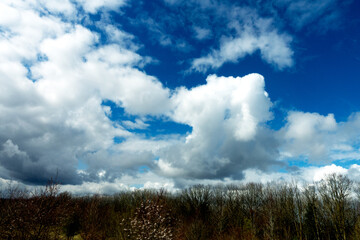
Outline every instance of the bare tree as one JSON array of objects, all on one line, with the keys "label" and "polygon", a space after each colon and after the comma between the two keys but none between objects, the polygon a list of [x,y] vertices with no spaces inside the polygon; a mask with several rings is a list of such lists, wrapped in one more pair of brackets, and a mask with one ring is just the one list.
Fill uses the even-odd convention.
[{"label": "bare tree", "polygon": [[329,216],[335,230],[335,235],[336,239],[341,240],[347,240],[347,231],[346,233],[347,225],[347,218],[348,212],[350,208],[349,203],[349,196],[351,192],[352,186],[352,181],[345,176],[336,174],[332,174],[327,176],[327,178],[318,183],[318,187],[319,191],[325,210]]},{"label": "bare tree", "polygon": [[249,183],[245,185],[245,186],[242,190],[242,199],[244,215],[247,216],[247,220],[248,220],[250,224],[249,229],[250,239],[255,239],[257,232],[256,222],[257,218],[259,218],[261,210],[261,208],[263,204],[263,188],[262,184],[258,183]]},{"label": "bare tree", "polygon": [[305,198],[305,210],[304,223],[305,233],[308,239],[314,239],[319,240],[321,239],[320,234],[319,211],[319,205],[320,205],[318,197],[316,190],[315,185],[308,185],[305,189],[303,193]]},{"label": "bare tree", "polygon": [[293,188],[294,197],[295,217],[296,217],[295,221],[295,225],[296,229],[297,237],[299,240],[303,240],[304,239],[303,232],[303,228],[305,209],[305,203],[304,198],[301,192],[298,187],[297,183],[293,183],[292,190]]}]

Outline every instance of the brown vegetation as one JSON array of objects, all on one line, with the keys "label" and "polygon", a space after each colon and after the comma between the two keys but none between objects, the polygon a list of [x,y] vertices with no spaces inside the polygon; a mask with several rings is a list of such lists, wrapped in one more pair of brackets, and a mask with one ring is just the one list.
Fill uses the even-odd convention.
[{"label": "brown vegetation", "polygon": [[173,194],[162,191],[141,190],[130,192],[123,192],[110,196],[95,196],[75,197],[67,193],[59,193],[59,185],[51,181],[43,190],[31,192],[14,187],[10,187],[2,191],[0,197],[0,239],[84,239],[95,240],[99,239],[146,240],[170,240],[175,239],[196,240],[274,239],[315,240],[330,239],[343,240],[360,239],[360,190],[358,183],[354,183],[344,176],[332,174],[324,180],[300,190],[296,184],[264,184],[249,183],[244,185],[214,186],[194,186]]}]

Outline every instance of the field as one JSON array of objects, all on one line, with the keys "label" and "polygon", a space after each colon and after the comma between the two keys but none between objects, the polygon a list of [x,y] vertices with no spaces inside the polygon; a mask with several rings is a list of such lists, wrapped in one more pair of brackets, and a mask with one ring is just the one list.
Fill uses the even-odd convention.
[{"label": "field", "polygon": [[216,186],[194,186],[175,193],[170,193],[163,190],[139,190],[119,193],[109,196],[73,196],[68,193],[61,193],[58,184],[52,182],[42,189],[32,192],[12,186],[1,191],[0,210],[0,239],[82,239],[86,240],[109,239],[173,239],[196,240],[265,239],[309,239],[360,239],[360,216],[359,183],[353,182],[341,175],[329,175],[327,179],[301,188],[296,184],[278,183],[260,184],[250,183],[242,185]]}]

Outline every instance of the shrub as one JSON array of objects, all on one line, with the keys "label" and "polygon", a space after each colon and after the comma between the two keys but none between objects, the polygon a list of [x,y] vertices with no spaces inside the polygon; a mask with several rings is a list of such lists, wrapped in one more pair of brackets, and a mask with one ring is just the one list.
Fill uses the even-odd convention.
[{"label": "shrub", "polygon": [[[164,204],[159,197],[152,200],[147,200],[140,205],[135,211],[134,216],[129,220],[130,224],[129,228],[125,228],[125,232],[127,233],[127,237],[131,239],[144,240],[170,240],[175,239],[174,228],[174,221],[170,214],[169,210],[164,206]],[[126,227],[126,221],[128,220],[123,219],[121,225]]]}]

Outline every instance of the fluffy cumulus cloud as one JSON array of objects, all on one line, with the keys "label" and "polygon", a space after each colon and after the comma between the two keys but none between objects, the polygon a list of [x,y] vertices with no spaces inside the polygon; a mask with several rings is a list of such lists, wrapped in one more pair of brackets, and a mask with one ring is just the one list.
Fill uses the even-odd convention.
[{"label": "fluffy cumulus cloud", "polygon": [[257,182],[261,183],[276,182],[282,182],[302,184],[309,184],[314,183],[326,178],[330,174],[340,174],[346,176],[353,181],[358,181],[360,174],[360,165],[356,164],[351,165],[348,169],[334,164],[329,165],[321,166],[316,166],[299,168],[296,172],[285,173],[275,172],[265,172],[255,169],[247,169],[244,173],[244,178],[241,182]]},{"label": "fluffy cumulus cloud", "polygon": [[360,159],[359,152],[360,152],[359,143],[359,137],[356,133],[359,131],[360,123],[360,117],[359,113],[352,114],[346,122],[336,122],[333,113],[326,116],[315,113],[293,112],[289,112],[286,125],[277,133],[282,142],[281,146],[282,156],[286,159],[302,158],[312,163],[330,163],[335,160],[340,160],[344,161]]},{"label": "fluffy cumulus cloud", "polygon": [[[128,114],[155,115],[168,110],[169,90],[164,88],[156,78],[146,74],[134,66],[143,66],[147,60],[136,53],[133,45],[128,47],[129,35],[118,29],[109,36],[109,43],[99,44],[99,34],[75,22],[62,20],[57,11],[64,11],[49,3],[38,3],[23,1],[6,1],[1,3],[1,11],[7,14],[0,14],[1,33],[0,38],[0,80],[2,87],[0,91],[0,113],[1,171],[2,177],[18,179],[30,183],[41,183],[58,173],[60,180],[66,183],[80,183],[84,176],[77,174],[77,165],[79,160],[91,153],[100,151],[109,154],[114,143],[114,137],[128,137],[132,135],[119,124],[111,121],[108,116],[112,111],[102,105],[103,101],[112,101],[125,109]],[[105,1],[102,6],[99,1],[88,10],[104,7],[120,6],[118,2]],[[56,13],[42,14],[43,5],[50,8]],[[88,160],[87,165],[91,168],[99,165]],[[73,12],[78,10],[76,4],[69,3]],[[137,126],[147,126],[138,121]],[[104,29],[105,34],[110,29]]]},{"label": "fluffy cumulus cloud", "polygon": [[264,88],[264,80],[262,76],[257,74],[251,74],[242,78],[209,76],[206,84],[191,89],[179,88],[172,97],[173,109],[171,117],[174,121],[186,124],[192,127],[192,131],[182,142],[164,149],[157,163],[161,174],[177,178],[221,178],[228,177],[241,178],[243,170],[251,166],[266,169],[268,165],[276,163],[277,144],[270,130],[265,127],[264,123],[273,117],[270,111],[271,102]]},{"label": "fluffy cumulus cloud", "polygon": [[311,160],[323,160],[323,158],[329,154],[328,144],[326,142],[331,134],[335,132],[337,128],[337,124],[332,113],[327,116],[323,116],[315,113],[290,112],[287,118],[287,125],[282,129],[283,133],[282,137],[286,142],[284,147],[288,152],[286,153],[297,156],[303,154],[308,154]]}]

